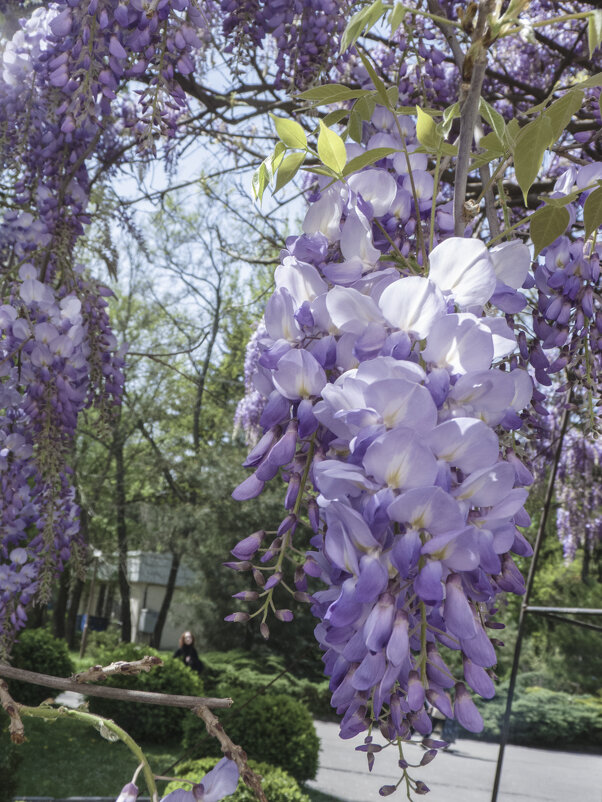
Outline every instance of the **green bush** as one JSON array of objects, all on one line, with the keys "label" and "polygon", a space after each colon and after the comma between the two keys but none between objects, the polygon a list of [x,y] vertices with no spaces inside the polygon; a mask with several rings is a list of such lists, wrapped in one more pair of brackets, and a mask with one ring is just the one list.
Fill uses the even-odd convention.
[{"label": "green bush", "polygon": [[[10,657],[10,664],[15,667],[59,677],[69,677],[75,670],[69,654],[66,642],[54,637],[45,629],[32,629],[23,631],[20,635],[12,650]],[[15,700],[26,705],[34,706],[39,704],[50,696],[59,692],[42,686],[14,681],[10,681],[9,690]]]},{"label": "green bush", "polygon": [[216,695],[217,686],[228,691],[226,695],[233,696],[237,702],[241,692],[246,698],[259,693],[269,684],[269,692],[287,695],[303,703],[315,718],[323,720],[335,720],[334,712],[330,705],[330,693],[327,680],[318,683],[305,679],[299,679],[290,672],[282,673],[285,669],[284,662],[280,656],[263,653],[251,653],[241,650],[234,650],[227,652],[209,652],[202,655],[205,668],[203,676],[207,694]]},{"label": "green bush", "polygon": [[[107,679],[105,684],[109,686],[161,693],[203,696],[203,685],[197,674],[185,666],[183,662],[170,656],[166,656],[147,646],[136,644],[124,644],[115,650],[98,652],[98,658],[104,665],[119,660],[131,661],[139,659],[145,655],[156,655],[162,657],[165,664],[148,672],[133,676],[114,676]],[[182,724],[188,714],[183,713],[182,709],[154,705],[114,701],[91,696],[89,700],[91,712],[112,719],[137,740],[162,743],[166,741],[182,738]]]},{"label": "green bush", "polygon": [[[300,782],[315,778],[318,766],[319,742],[310,713],[303,704],[286,695],[270,694],[253,698],[248,694],[246,705],[243,697],[237,697],[238,706],[219,712],[219,718],[226,732],[235,743],[241,745],[251,758],[281,767]],[[201,721],[193,718],[185,720],[183,746],[188,749],[198,748],[200,754],[219,754],[219,744],[207,736]],[[219,696],[227,696],[229,689],[225,686],[216,686]]]},{"label": "green bush", "polygon": [[9,718],[0,707],[0,802],[10,802],[16,793],[17,785],[17,768],[22,758],[17,746],[11,742],[8,731],[9,723]]},{"label": "green bush", "polygon": [[[514,698],[510,723],[509,741],[515,744],[546,747],[602,746],[602,699],[589,696],[575,696],[562,692],[556,692],[537,687],[523,688]],[[477,701],[484,720],[484,730],[479,736],[486,740],[498,740],[506,702],[506,694],[503,689],[495,698],[487,702]]]},{"label": "green bush", "polygon": [[[249,759],[249,766],[262,777],[262,786],[266,796],[271,802],[310,802],[309,798],[301,789],[295,779],[280,768],[264,763],[258,763]],[[198,760],[184,762],[177,767],[176,772],[180,777],[200,782],[204,775],[216,765],[218,758],[205,758]],[[235,793],[228,797],[229,802],[257,802],[254,793],[240,780]],[[165,790],[165,794],[180,788],[190,790],[191,785],[175,781],[169,784]]]}]

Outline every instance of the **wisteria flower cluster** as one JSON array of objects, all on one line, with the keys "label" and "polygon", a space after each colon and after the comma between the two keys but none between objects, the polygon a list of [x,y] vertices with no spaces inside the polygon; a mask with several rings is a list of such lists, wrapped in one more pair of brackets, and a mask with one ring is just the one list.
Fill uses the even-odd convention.
[{"label": "wisteria flower cluster", "polygon": [[[234,793],[237,787],[239,778],[239,772],[237,764],[231,759],[224,757],[217,763],[215,767],[204,776],[200,783],[194,784],[190,790],[175,790],[163,797],[162,802],[207,802],[216,802]],[[137,802],[139,790],[134,781],[126,784],[115,802]]]},{"label": "wisteria flower cluster", "polygon": [[[432,249],[424,276],[416,259],[394,267],[388,265],[395,236],[416,210],[407,173],[395,176],[384,167],[371,167],[322,189],[305,216],[303,235],[289,240],[275,274],[276,290],[266,305],[254,383],[265,400],[260,420],[264,435],[244,463],[255,470],[233,493],[237,499],[254,498],[281,468],[288,481],[285,520],[257,566],[250,563],[262,542],[262,532],[245,539],[233,550],[238,570],[252,569],[265,597],[282,581],[282,555],[294,539],[304,496],[314,534],[303,570],[328,586],[313,595],[313,613],[320,619],[316,632],[333,692],[332,703],[342,717],[341,736],[351,737],[377,724],[388,739],[408,738],[412,728],[428,736],[431,730],[425,700],[473,731],[481,728],[480,716],[465,686],[486,697],[494,695],[491,668],[496,662],[495,649],[486,631],[498,592],[523,592],[523,581],[510,553],[530,554],[530,546],[516,527],[530,524],[523,506],[532,477],[512,452],[500,443],[497,430],[521,428],[521,412],[530,402],[533,384],[526,370],[505,370],[503,360],[516,349],[516,338],[504,319],[482,311],[500,286],[519,289],[531,264],[528,248],[516,240],[488,251],[479,240],[449,237]],[[454,677],[439,652],[442,646],[463,653],[463,677]],[[430,206],[432,179],[417,163],[411,177]],[[271,558],[278,558],[267,581],[263,575]],[[303,595],[307,580],[297,578],[297,590]],[[259,595],[251,590],[237,595],[245,600]],[[235,612],[229,620],[246,620],[249,615]],[[377,233],[392,231],[386,242]]]}]

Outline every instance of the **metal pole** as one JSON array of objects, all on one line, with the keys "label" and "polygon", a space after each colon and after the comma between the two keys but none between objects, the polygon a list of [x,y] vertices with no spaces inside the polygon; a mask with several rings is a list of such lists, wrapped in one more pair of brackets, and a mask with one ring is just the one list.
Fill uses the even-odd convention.
[{"label": "metal pole", "polygon": [[534,552],[529,568],[525,592],[519,614],[517,638],[514,653],[505,711],[500,736],[500,742],[491,802],[497,802],[505,748],[508,739],[511,709],[518,671],[522,644],[524,633],[524,625],[530,596],[532,589],[537,562],[543,539],[553,496],[555,480],[569,418],[569,410],[565,409],[562,416],[559,435],[550,473],[541,517],[538,528],[534,545]]}]

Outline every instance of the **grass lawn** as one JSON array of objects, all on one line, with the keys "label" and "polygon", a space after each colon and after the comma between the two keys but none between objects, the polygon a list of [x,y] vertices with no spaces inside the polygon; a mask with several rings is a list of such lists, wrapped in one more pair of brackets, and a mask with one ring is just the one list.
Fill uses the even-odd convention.
[{"label": "grass lawn", "polygon": [[[28,741],[19,748],[23,758],[18,770],[18,795],[63,797],[72,796],[116,796],[126,782],[130,781],[137,765],[136,759],[122,742],[109,742],[85,723],[66,719],[53,722],[30,718],[23,720]],[[179,742],[162,746],[142,744],[153,770],[158,774],[165,770],[183,751]],[[140,785],[143,795],[146,791],[141,780]]]},{"label": "grass lawn", "polygon": [[[124,784],[130,780],[137,766],[136,760],[129,750],[120,742],[109,742],[85,723],[67,719],[51,722],[30,718],[24,718],[27,742],[18,748],[23,758],[18,770],[17,796],[48,796],[57,797],[80,796],[117,796]],[[164,746],[141,744],[155,773],[159,774],[169,767],[184,751],[179,743],[175,742]],[[341,801],[311,789],[305,789],[312,802],[339,802]],[[140,777],[138,783],[142,795],[148,794],[143,781]],[[160,795],[166,784],[158,782],[158,788]]]}]

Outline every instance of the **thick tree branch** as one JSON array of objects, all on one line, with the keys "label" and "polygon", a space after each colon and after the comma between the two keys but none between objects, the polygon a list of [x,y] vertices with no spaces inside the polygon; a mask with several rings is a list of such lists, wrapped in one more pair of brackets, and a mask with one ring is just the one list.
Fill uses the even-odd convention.
[{"label": "thick tree branch", "polygon": [[[93,685],[85,685],[85,695],[121,701],[125,701],[195,710],[201,705],[207,708],[229,708],[234,701],[230,698],[209,698],[192,696],[167,694]],[[24,670],[0,663],[0,676],[16,680],[51,688],[62,691],[71,691],[82,694],[82,684],[72,680]]]}]

